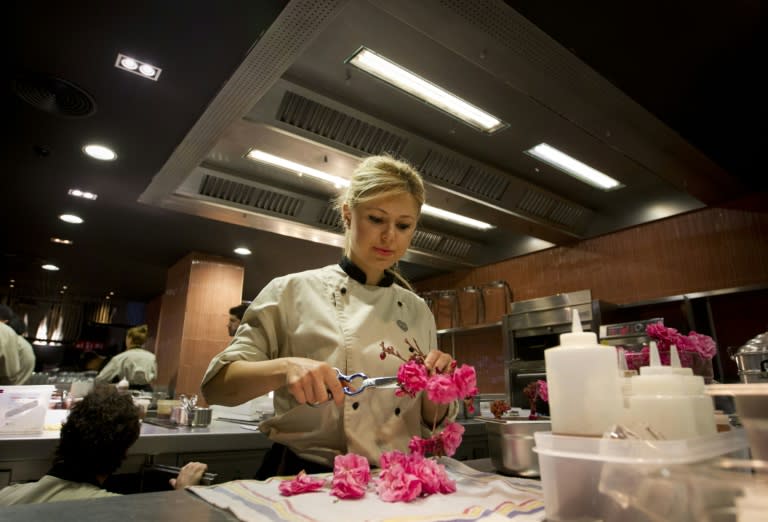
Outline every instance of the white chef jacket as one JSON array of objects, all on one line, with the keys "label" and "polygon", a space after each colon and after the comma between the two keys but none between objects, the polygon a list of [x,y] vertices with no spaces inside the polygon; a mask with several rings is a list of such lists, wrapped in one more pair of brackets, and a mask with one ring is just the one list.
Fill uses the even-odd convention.
[{"label": "white chef jacket", "polygon": [[119,494],[110,492],[91,484],[66,480],[50,475],[46,475],[36,482],[11,485],[0,490],[0,505],[30,504],[63,501],[120,496]]},{"label": "white chef jacket", "polygon": [[[365,372],[371,377],[395,375],[402,361],[391,355],[381,360],[381,343],[395,347],[406,359],[410,355],[405,340],[416,343],[425,353],[437,346],[435,319],[424,301],[414,293],[397,285],[377,286],[363,284],[349,275],[338,264],[273,279],[262,291],[246,310],[241,325],[229,346],[212,360],[203,379],[203,385],[213,378],[223,366],[234,361],[261,361],[284,357],[301,357],[324,361],[346,373]],[[285,386],[274,393],[275,416],[261,423],[260,428],[271,440],[288,446],[302,458],[331,466],[336,455],[352,452],[365,457],[376,466],[382,452],[394,450],[406,451],[412,435],[429,436],[431,427],[423,424],[421,413],[421,397],[396,397],[394,389],[369,389],[355,396],[347,396],[340,408],[330,401],[318,407],[298,404]],[[452,403],[444,422],[455,419],[457,403]]]},{"label": "white chef jacket", "polygon": [[109,362],[100,372],[95,379],[96,382],[111,382],[115,377],[124,378],[132,385],[144,385],[152,383],[156,379],[157,371],[157,366],[155,354],[142,348],[131,348],[122,353],[115,356]]},{"label": "white chef jacket", "polygon": [[11,327],[0,321],[0,385],[11,385],[20,384],[17,381],[22,371],[21,353],[18,334]]}]

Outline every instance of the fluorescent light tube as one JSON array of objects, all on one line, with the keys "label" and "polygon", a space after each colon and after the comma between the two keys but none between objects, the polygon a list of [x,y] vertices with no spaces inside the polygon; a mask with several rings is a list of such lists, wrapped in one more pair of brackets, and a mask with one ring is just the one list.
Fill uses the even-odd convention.
[{"label": "fluorescent light tube", "polygon": [[[251,149],[246,155],[249,159],[281,168],[293,172],[298,175],[308,175],[334,185],[337,188],[349,186],[349,180],[294,162],[290,160],[255,149]],[[494,228],[493,225],[458,214],[427,205],[422,205],[422,213],[428,215],[459,224],[482,230],[488,230]]]},{"label": "fluorescent light tube", "polygon": [[365,47],[361,47],[346,62],[404,91],[441,110],[477,129],[489,133],[493,133],[507,126],[502,120],[478,108],[464,100],[376,53]]},{"label": "fluorescent light tube", "polygon": [[603,190],[610,190],[619,188],[623,186],[620,182],[568,155],[545,143],[541,143],[525,152],[566,173],[586,183]]}]

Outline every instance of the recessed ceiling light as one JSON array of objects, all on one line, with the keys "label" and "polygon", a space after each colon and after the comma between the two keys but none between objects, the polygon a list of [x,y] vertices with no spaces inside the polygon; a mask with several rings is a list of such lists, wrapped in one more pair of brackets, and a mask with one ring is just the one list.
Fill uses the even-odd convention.
[{"label": "recessed ceiling light", "polygon": [[78,216],[71,214],[63,214],[59,216],[59,219],[68,223],[76,224],[80,224],[84,222],[84,220]]},{"label": "recessed ceiling light", "polygon": [[250,255],[252,254],[251,250],[245,247],[239,247],[234,249],[234,253],[238,254],[239,255]]},{"label": "recessed ceiling light", "polygon": [[104,161],[111,161],[117,159],[117,154],[111,149],[105,146],[97,144],[89,144],[83,147],[83,151],[88,155],[96,159]]},{"label": "recessed ceiling light", "polygon": [[617,189],[624,186],[618,181],[553,147],[545,143],[542,143],[524,152],[527,154],[537,158],[571,176],[583,182],[605,191]]},{"label": "recessed ceiling light", "polygon": [[73,241],[72,240],[64,239],[56,237],[52,237],[50,238],[51,242],[59,244],[72,245]]},{"label": "recessed ceiling light", "polygon": [[96,200],[98,196],[97,194],[91,192],[85,191],[78,189],[69,189],[68,194],[72,196],[90,200]]},{"label": "recessed ceiling light", "polygon": [[[350,182],[347,179],[332,175],[324,172],[256,149],[253,149],[248,152],[247,157],[252,160],[276,166],[292,172],[300,176],[305,174],[332,184],[338,188],[348,186]],[[488,230],[494,228],[493,225],[458,214],[424,204],[421,209],[424,214],[463,225],[482,230]]]},{"label": "recessed ceiling light", "polygon": [[448,91],[438,86],[365,47],[360,47],[346,62],[394,86],[477,129],[490,134],[498,131],[508,126],[502,120],[460,98]]},{"label": "recessed ceiling light", "polygon": [[163,69],[140,60],[118,53],[115,63],[115,67],[151,80],[157,81]]},{"label": "recessed ceiling light", "polygon": [[43,270],[54,271],[58,271],[59,269],[59,267],[55,265],[51,264],[43,264],[41,268],[45,269]]}]

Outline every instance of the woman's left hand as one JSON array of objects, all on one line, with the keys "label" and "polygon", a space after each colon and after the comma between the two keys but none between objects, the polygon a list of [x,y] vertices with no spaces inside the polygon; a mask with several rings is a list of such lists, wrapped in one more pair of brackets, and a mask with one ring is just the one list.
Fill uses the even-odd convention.
[{"label": "woman's left hand", "polygon": [[446,373],[451,372],[454,361],[450,355],[437,349],[432,349],[427,355],[424,361],[425,366],[430,374],[439,373]]}]

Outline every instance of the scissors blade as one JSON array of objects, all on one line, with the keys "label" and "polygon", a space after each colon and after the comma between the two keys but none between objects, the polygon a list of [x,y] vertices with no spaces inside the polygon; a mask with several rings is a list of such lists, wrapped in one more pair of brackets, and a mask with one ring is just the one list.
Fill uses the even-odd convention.
[{"label": "scissors blade", "polygon": [[388,377],[384,377],[368,378],[362,381],[361,389],[366,388],[372,387],[377,388],[398,388],[398,380],[396,376],[390,376]]}]

